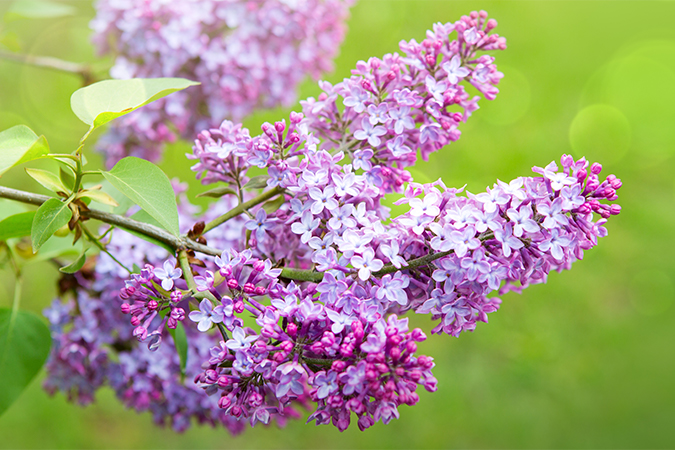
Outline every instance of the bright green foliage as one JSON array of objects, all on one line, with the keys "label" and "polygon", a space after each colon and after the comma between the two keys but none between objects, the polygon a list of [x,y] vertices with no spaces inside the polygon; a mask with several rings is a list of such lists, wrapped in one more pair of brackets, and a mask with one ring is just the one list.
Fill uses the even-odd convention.
[{"label": "bright green foliage", "polygon": [[116,118],[129,113],[143,106],[177,91],[200,83],[180,78],[155,78],[151,79],[105,80],[77,90],[71,97],[71,108],[80,120],[89,125],[94,129]]},{"label": "bright green foliage", "polygon": [[51,339],[49,329],[38,316],[30,312],[1,308],[0,313],[0,414],[1,416],[28,385],[39,371],[46,360],[51,346]]},{"label": "bright green foliage", "polygon": [[59,229],[68,223],[72,216],[72,213],[67,204],[55,198],[48,200],[40,206],[36,212],[32,223],[31,236],[33,251],[37,252],[42,245]]},{"label": "bright green foliage", "polygon": [[68,192],[67,188],[63,184],[59,177],[51,172],[39,169],[25,168],[28,175],[47,189],[54,192]]},{"label": "bright green foliage", "polygon": [[80,270],[83,266],[86,261],[86,251],[84,251],[75,261],[70,264],[60,268],[59,270],[63,273],[71,274],[76,272]]},{"label": "bright green foliage", "polygon": [[109,172],[102,172],[106,179],[118,190],[138,205],[160,224],[159,225],[176,236],[179,236],[178,215],[175,195],[169,179],[160,168],[148,161],[134,157],[127,157],[120,160]]},{"label": "bright green foliage", "polygon": [[33,211],[16,214],[8,217],[1,221],[0,222],[0,242],[5,241],[8,239],[13,238],[27,236],[31,234],[32,223],[35,215],[35,211]]},{"label": "bright green foliage", "polygon": [[31,129],[24,125],[17,125],[0,133],[0,175],[16,165],[29,161],[40,158],[49,153],[49,146],[44,136],[37,136]]},{"label": "bright green foliage", "polygon": [[184,377],[186,369],[188,353],[188,345],[186,333],[182,322],[178,322],[177,326],[175,330],[169,329],[170,334],[174,340],[174,342],[179,358],[180,364],[180,368],[181,376]]}]

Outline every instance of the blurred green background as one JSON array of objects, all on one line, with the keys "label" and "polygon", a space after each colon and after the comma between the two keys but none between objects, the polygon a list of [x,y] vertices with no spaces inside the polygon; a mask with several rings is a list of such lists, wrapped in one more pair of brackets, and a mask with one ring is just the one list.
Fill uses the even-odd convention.
[{"label": "blurred green background", "polygon": [[[608,223],[609,235],[569,272],[551,274],[548,283],[504,296],[502,309],[461,339],[436,335],[419,347],[421,352],[435,357],[439,391],[433,394],[422,392],[417,407],[400,407],[401,418],[387,426],[379,424],[362,434],[355,425],[342,435],[332,426],[316,427],[296,420],[283,429],[260,427],[233,438],[223,430],[195,426],[183,435],[153,426],[150,415],[125,410],[107,388],[101,391],[94,406],[82,408],[67,403],[61,394],[50,399],[41,389],[41,375],[0,420],[0,448],[262,448],[585,447],[675,447],[675,322],[673,303],[675,295],[675,55],[675,2],[621,1],[515,1],[501,2],[360,0],[352,11],[347,38],[328,81],[340,81],[359,60],[397,50],[399,40],[421,39],[434,22],[453,21],[475,9],[485,9],[499,22],[498,33],[507,38],[508,50],[496,54],[498,66],[505,73],[497,100],[485,102],[463,129],[463,138],[411,170],[416,181],[427,182],[442,177],[448,186],[463,186],[476,193],[499,179],[510,180],[567,153],[597,161],[624,181],[618,197],[624,211]],[[23,122],[47,137],[55,151],[72,151],[85,128],[69,110],[69,95],[79,87],[79,78],[0,60],[0,130]],[[23,52],[80,61],[97,61],[90,44],[88,24],[94,13],[89,1],[76,1],[77,15],[56,20],[14,20],[1,26],[19,37]],[[21,307],[38,312],[53,298],[56,269],[46,263],[31,266]],[[161,165],[168,174],[191,181],[191,194],[200,192],[184,156],[189,145],[177,143]],[[4,185],[43,191],[20,170],[13,170],[1,179]],[[245,122],[254,131],[264,121],[287,116],[288,110],[259,113]],[[9,273],[0,271],[0,304],[8,305],[13,283]],[[303,84],[302,97],[319,94],[315,83]],[[418,317],[414,324],[430,330],[429,322]],[[10,2],[0,1],[0,9],[6,9]]]}]

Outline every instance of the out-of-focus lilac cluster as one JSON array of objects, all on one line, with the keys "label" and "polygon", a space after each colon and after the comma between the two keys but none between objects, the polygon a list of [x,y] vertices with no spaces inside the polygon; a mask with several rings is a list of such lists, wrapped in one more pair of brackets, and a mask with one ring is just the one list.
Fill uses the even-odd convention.
[{"label": "out-of-focus lilac cluster", "polygon": [[297,86],[307,76],[318,78],[321,73],[332,70],[332,61],[345,34],[345,25],[353,0],[229,0],[99,0],[96,4],[97,15],[91,24],[94,34],[92,38],[100,53],[115,55],[115,63],[110,73],[113,78],[181,77],[197,81],[202,84],[154,103],[116,122],[98,144],[98,149],[105,154],[109,166],[128,154],[157,161],[165,144],[179,137],[192,140],[199,130],[220,123],[224,118],[240,120],[255,109],[289,105],[297,99]]},{"label": "out-of-focus lilac cluster", "polygon": [[[72,297],[68,291],[61,299],[57,299],[44,312],[51,325],[53,347],[46,367],[48,375],[44,383],[45,389],[52,394],[62,391],[71,401],[84,405],[94,402],[96,390],[109,385],[125,405],[139,412],[151,411],[156,423],[170,426],[177,431],[185,431],[193,420],[214,426],[220,424],[233,433],[239,433],[245,425],[218,409],[217,401],[207,397],[190,379],[201,370],[201,361],[209,357],[209,349],[215,344],[212,338],[200,332],[191,321],[182,320],[188,343],[186,373],[191,375],[182,380],[180,360],[172,336],[164,326],[175,328],[182,308],[188,308],[186,300],[145,310],[139,302],[124,314],[121,306],[125,303],[120,297],[120,286],[124,286],[129,275],[127,271],[106,254],[101,254],[90,278],[78,273],[65,284],[70,287],[77,286]],[[178,285],[185,287],[183,279],[172,279],[173,268],[163,263],[169,256],[167,251],[122,230],[115,230],[107,247],[111,254],[126,267],[145,266],[145,271],[126,284],[126,293],[145,276],[153,263],[162,267],[152,271],[153,289],[169,288],[166,280],[171,279]],[[213,240],[219,246],[236,246],[244,235],[243,220],[235,220],[230,223],[229,232]],[[224,199],[203,218],[215,217],[235,206],[228,199]],[[182,223],[190,223],[195,210],[182,198],[180,210]],[[147,295],[159,298],[156,294],[146,290]],[[152,302],[152,298],[146,297],[146,303]]]},{"label": "out-of-focus lilac cluster", "polygon": [[[334,86],[324,85],[324,95],[303,103],[304,113],[291,113],[289,119],[262,126],[262,135],[252,137],[247,129],[228,121],[200,133],[193,148],[194,170],[205,184],[220,183],[221,198],[207,214],[211,218],[238,204],[240,209],[201,229],[211,245],[223,250],[219,256],[194,258],[178,269],[172,257],[130,259],[144,268],[118,282],[117,308],[129,316],[117,331],[130,343],[132,335],[154,353],[134,359],[148,366],[138,370],[131,363],[123,370],[132,407],[149,398],[135,395],[136,378],[160,372],[178,377],[177,357],[168,335],[182,321],[191,348],[201,343],[187,367],[195,388],[203,390],[206,414],[193,410],[187,417],[216,417],[236,432],[234,424],[280,422],[298,416],[297,405],[312,407],[309,421],[345,430],[354,418],[360,430],[399,417],[399,406],[418,403],[417,387],[436,391],[432,357],[417,354],[417,344],[427,339],[422,329],[410,329],[404,313],[428,314],[439,323],[430,331],[458,336],[498,309],[501,302],[495,295],[545,281],[549,271],[567,269],[606,234],[605,221],[621,211],[614,202],[622,182],[612,174],[600,180],[601,165],[563,155],[560,162],[533,169],[540,176],[515,178],[476,194],[446,187],[442,182],[416,184],[404,168],[415,162],[418,149],[425,156],[460,136],[456,126],[477,108],[461,83],[470,83],[488,98],[494,97],[500,76],[488,55],[476,56],[477,51],[503,49],[505,40],[489,33],[497,24],[483,12],[474,12],[453,24],[437,25],[422,43],[401,43],[407,57],[392,55],[358,64],[354,76]],[[408,204],[409,211],[392,219],[382,201],[385,193],[403,192],[398,204]],[[166,400],[161,410],[175,421],[175,404]],[[173,366],[157,370],[160,360]]]}]

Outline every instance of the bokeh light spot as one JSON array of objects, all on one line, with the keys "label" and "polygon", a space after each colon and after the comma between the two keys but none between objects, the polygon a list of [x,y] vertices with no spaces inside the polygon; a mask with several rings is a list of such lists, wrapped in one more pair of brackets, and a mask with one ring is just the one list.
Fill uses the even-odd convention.
[{"label": "bokeh light spot", "polygon": [[595,104],[582,109],[575,117],[570,125],[569,136],[574,156],[578,158],[582,156],[594,161],[598,160],[607,163],[616,163],[624,157],[630,146],[631,138],[631,126],[628,120],[622,112],[613,106],[602,104]]},{"label": "bokeh light spot", "polygon": [[498,67],[500,71],[504,73],[504,77],[497,87],[499,88],[498,101],[481,101],[481,108],[485,110],[479,116],[487,122],[496,125],[510,125],[515,123],[523,117],[530,108],[531,100],[531,94],[530,83],[520,71],[511,67],[499,63]]}]

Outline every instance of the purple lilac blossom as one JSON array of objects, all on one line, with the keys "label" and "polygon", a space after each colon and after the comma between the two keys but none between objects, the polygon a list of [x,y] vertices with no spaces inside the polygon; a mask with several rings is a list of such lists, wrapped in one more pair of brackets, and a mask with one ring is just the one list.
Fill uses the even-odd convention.
[{"label": "purple lilac blossom", "polygon": [[112,54],[116,60],[109,74],[116,79],[168,77],[182,77],[202,83],[184,92],[176,93],[115,122],[96,147],[105,154],[109,166],[128,154],[157,161],[165,144],[178,138],[192,139],[200,129],[227,119],[240,120],[256,109],[290,105],[297,99],[297,86],[307,75],[315,79],[334,68],[332,62],[345,35],[345,25],[353,0],[306,0],[295,2],[280,0],[238,0],[230,1],[208,0],[97,0],[96,5],[97,14],[90,25],[94,33],[92,39],[100,54]]},{"label": "purple lilac blossom", "polygon": [[[405,313],[428,314],[436,324],[430,332],[456,336],[473,330],[501,305],[500,295],[546,281],[549,272],[567,270],[606,234],[605,221],[621,211],[614,202],[622,182],[612,174],[600,181],[601,165],[563,155],[560,162],[532,168],[537,176],[496,183],[484,193],[474,194],[445,186],[441,180],[427,184],[415,183],[403,167],[415,163],[418,148],[424,156],[460,136],[455,126],[476,108],[476,98],[470,100],[460,83],[469,82],[488,99],[494,98],[499,77],[491,57],[474,55],[477,51],[503,49],[505,40],[489,33],[497,24],[483,12],[474,12],[454,24],[436,25],[423,42],[401,43],[406,57],[392,55],[359,63],[353,77],[333,87],[324,83],[322,97],[304,102],[304,114],[292,112],[288,119],[262,125],[262,135],[251,137],[249,131],[228,121],[199,133],[191,156],[194,171],[204,184],[224,183],[234,192],[216,201],[205,219],[254,197],[260,188],[247,189],[249,167],[266,170],[268,202],[256,205],[205,235],[209,244],[225,250],[215,258],[196,255],[191,267],[198,289],[188,289],[185,280],[175,280],[171,293],[158,290],[170,265],[161,270],[168,256],[127,258],[125,245],[120,246],[123,262],[143,266],[139,273],[107,279],[118,284],[120,310],[132,318],[119,321],[123,341],[132,351],[116,350],[120,362],[105,370],[108,360],[87,347],[95,321],[79,318],[52,364],[77,372],[88,358],[102,362],[80,376],[99,384],[106,377],[129,407],[156,410],[155,400],[175,412],[168,388],[157,389],[157,380],[170,379],[169,387],[178,384],[176,354],[166,333],[182,320],[192,346],[200,345],[190,367],[191,389],[203,390],[202,403],[192,402],[189,416],[208,422],[215,417],[232,431],[240,430],[233,425],[282,422],[297,415],[296,404],[313,408],[308,420],[346,430],[354,417],[360,430],[400,417],[399,406],[418,403],[417,387],[433,392],[438,382],[432,374],[433,358],[417,354],[417,344],[427,339],[422,329],[410,329]],[[391,191],[403,192],[396,204],[409,206],[407,212],[393,219],[381,199]],[[47,314],[56,325],[69,322],[62,317],[75,309],[69,303],[56,305]],[[84,349],[69,355],[66,347],[76,338]],[[345,115],[336,116],[338,95],[344,96]],[[356,129],[332,126],[345,116]],[[183,425],[185,415],[163,415]],[[387,143],[402,138],[393,151]],[[402,160],[402,147],[412,151]]]}]

